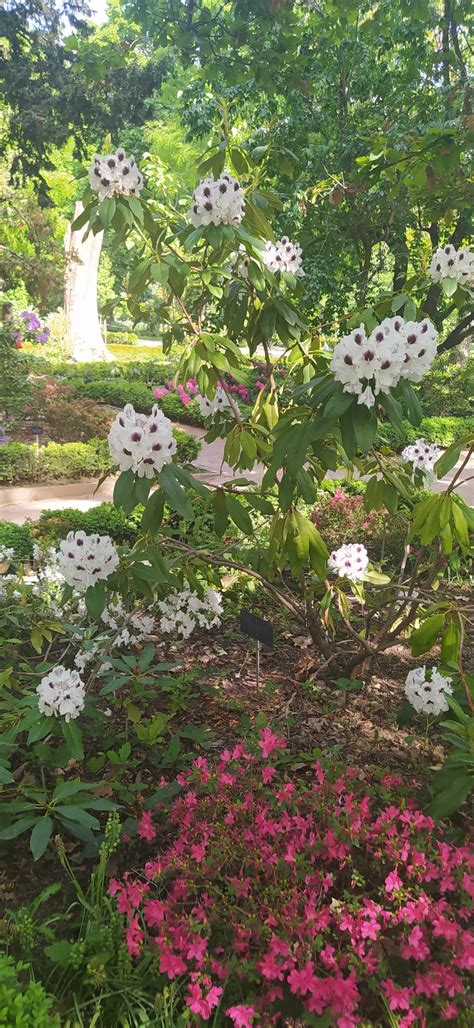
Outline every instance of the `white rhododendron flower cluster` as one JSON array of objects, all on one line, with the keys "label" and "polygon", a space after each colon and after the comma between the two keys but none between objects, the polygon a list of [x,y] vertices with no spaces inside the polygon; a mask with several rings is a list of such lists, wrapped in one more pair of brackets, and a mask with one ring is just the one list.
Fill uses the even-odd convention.
[{"label": "white rhododendron flower cluster", "polygon": [[403,459],[411,463],[414,469],[419,468],[426,473],[433,474],[435,464],[441,455],[441,451],[436,444],[427,442],[424,438],[420,438],[412,445],[405,447],[401,454]]},{"label": "white rhododendron flower cluster", "polygon": [[80,591],[85,591],[99,581],[108,579],[119,563],[119,559],[117,551],[109,536],[87,535],[82,531],[74,533],[70,531],[60,545],[58,556],[59,569],[65,579],[66,583]]},{"label": "white rhododendron flower cluster", "polygon": [[0,566],[5,565],[9,566],[15,558],[15,552],[13,548],[9,547],[0,548]]},{"label": "white rhododendron flower cluster", "polygon": [[137,166],[133,156],[127,157],[123,148],[120,148],[114,153],[103,156],[95,155],[93,159],[93,163],[89,171],[89,182],[92,189],[97,192],[100,200],[108,197],[120,195],[138,195],[143,185],[143,177]]},{"label": "white rhododendron flower cluster", "polygon": [[149,416],[136,412],[131,404],[127,404],[114,420],[108,436],[109,453],[121,471],[131,470],[140,477],[152,478],[166,464],[170,463],[177,447],[171,422],[155,404]]},{"label": "white rhododendron flower cluster", "polygon": [[[86,640],[84,647],[77,652],[74,662],[79,671],[84,671],[86,666],[106,651],[110,652],[122,647],[129,647],[139,644],[152,633],[155,625],[155,619],[138,610],[128,612],[121,599],[115,599],[102,611],[101,620],[107,629],[107,633],[101,633],[92,639]],[[87,611],[83,600],[78,606],[78,613],[84,615]],[[101,661],[100,674],[112,666],[107,662]]]},{"label": "white rhododendron flower cluster", "polygon": [[444,676],[438,672],[437,667],[433,667],[431,673],[423,666],[411,670],[406,677],[405,686],[405,693],[409,702],[417,712],[435,715],[450,710],[446,698],[446,694],[452,694],[452,679]]},{"label": "white rhododendron flower cluster", "polygon": [[[15,560],[14,550],[10,548],[0,551],[0,597],[11,597],[14,601],[23,598],[25,588],[34,596],[42,600],[48,611],[56,616],[62,617],[62,610],[57,605],[60,591],[64,586],[64,577],[59,568],[59,554],[55,548],[42,549],[35,545],[33,549],[33,560],[36,566],[35,570],[31,569],[29,561],[22,563],[18,558],[19,570],[13,573],[10,566]],[[2,553],[6,558],[3,564],[3,569],[9,573],[2,572]]]},{"label": "white rhododendron flower cluster", "polygon": [[216,180],[211,176],[202,180],[193,193],[193,201],[189,215],[191,222],[195,227],[225,224],[237,225],[241,223],[245,204],[243,191],[238,180],[224,171]]},{"label": "white rhododendron flower cluster", "polygon": [[398,384],[402,377],[414,382],[420,382],[433,363],[437,347],[437,332],[428,318],[420,322],[406,321],[400,316],[386,319],[367,336],[363,325],[342,338],[336,345],[330,365],[335,377],[343,386],[344,391],[358,396],[358,403],[370,407],[374,405],[376,395],[387,392]]},{"label": "white rhododendron flower cluster", "polygon": [[101,618],[106,626],[117,634],[113,642],[114,646],[134,645],[140,642],[153,631],[155,622],[153,617],[138,611],[127,612],[121,600],[115,600],[104,609]]},{"label": "white rhododendron flower cluster", "polygon": [[172,632],[184,638],[188,638],[196,626],[208,630],[219,625],[222,611],[222,598],[220,593],[207,587],[201,599],[197,592],[187,589],[171,592],[164,601],[158,601],[158,607],[162,615],[160,622],[160,630],[166,633]]},{"label": "white rhododendron flower cluster", "polygon": [[210,399],[200,394],[196,396],[201,415],[205,418],[215,415],[219,411],[230,407],[230,402],[226,393],[222,387],[218,385],[214,398]]},{"label": "white rhododendron flower cluster", "polygon": [[276,273],[278,271],[292,272],[295,277],[304,277],[304,271],[302,267],[301,255],[302,251],[300,246],[291,242],[288,237],[284,236],[274,244],[270,240],[265,243],[266,248],[262,257],[264,265],[272,272]]},{"label": "white rhododendron flower cluster", "polygon": [[367,552],[365,548],[362,544],[350,543],[343,545],[331,553],[328,560],[328,568],[332,571],[337,573],[339,577],[345,577],[353,581],[363,580],[368,566],[369,560]]},{"label": "white rhododendron flower cluster", "polygon": [[68,670],[63,665],[58,665],[42,678],[36,690],[38,697],[38,706],[39,712],[48,716],[64,716],[66,722],[78,717],[84,707],[84,700],[85,696],[83,683],[77,671]]},{"label": "white rhododendron flower cluster", "polygon": [[452,244],[449,244],[436,250],[432,258],[430,268],[430,274],[433,281],[438,282],[445,278],[452,278],[462,285],[468,285],[474,282],[474,255],[469,248],[465,248],[457,250]]}]

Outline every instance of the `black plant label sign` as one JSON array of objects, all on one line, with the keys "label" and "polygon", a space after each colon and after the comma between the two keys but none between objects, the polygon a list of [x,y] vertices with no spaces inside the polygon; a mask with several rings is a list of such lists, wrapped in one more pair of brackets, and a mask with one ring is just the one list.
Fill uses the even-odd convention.
[{"label": "black plant label sign", "polygon": [[261,618],[246,610],[241,610],[240,615],[240,628],[243,633],[269,646],[273,646],[273,627],[271,623]]}]

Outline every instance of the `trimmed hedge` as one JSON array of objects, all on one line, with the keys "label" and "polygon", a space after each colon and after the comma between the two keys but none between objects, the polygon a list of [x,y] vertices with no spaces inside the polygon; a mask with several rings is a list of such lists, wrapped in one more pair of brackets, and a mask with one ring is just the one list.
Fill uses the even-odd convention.
[{"label": "trimmed hedge", "polygon": [[121,508],[115,508],[112,503],[105,502],[85,512],[72,507],[58,510],[46,510],[42,512],[38,521],[30,526],[31,535],[36,542],[45,544],[53,545],[66,536],[69,531],[83,531],[89,534],[109,535],[117,544],[134,543],[137,531],[143,512],[143,507],[137,507],[130,515],[126,515]]},{"label": "trimmed hedge", "polygon": [[[11,443],[0,448],[0,483],[56,481],[98,476],[111,465],[107,440],[92,439],[85,443],[68,443],[64,444],[50,443],[38,450],[34,445]],[[199,439],[175,428],[174,434],[178,444],[176,460],[182,463],[191,463],[198,456],[201,446]]]},{"label": "trimmed hedge", "polygon": [[22,526],[6,521],[0,521],[0,550],[7,548],[13,548],[16,558],[30,560],[33,555],[33,542],[29,525]]},{"label": "trimmed hedge", "polygon": [[407,445],[415,442],[417,438],[424,437],[427,441],[436,443],[443,447],[447,447],[457,439],[468,433],[474,431],[474,415],[464,417],[435,417],[423,418],[419,426],[415,427],[407,421],[403,421],[403,430],[399,431],[387,422],[380,427],[376,437],[376,445],[388,445],[398,451]]}]

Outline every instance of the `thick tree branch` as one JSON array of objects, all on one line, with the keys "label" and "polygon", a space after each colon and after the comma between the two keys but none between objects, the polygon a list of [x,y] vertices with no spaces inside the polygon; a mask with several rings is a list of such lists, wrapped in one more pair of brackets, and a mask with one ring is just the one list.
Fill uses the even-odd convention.
[{"label": "thick tree branch", "polygon": [[471,311],[457,324],[438,348],[438,354],[450,350],[456,346],[469,336],[474,329],[474,312]]}]

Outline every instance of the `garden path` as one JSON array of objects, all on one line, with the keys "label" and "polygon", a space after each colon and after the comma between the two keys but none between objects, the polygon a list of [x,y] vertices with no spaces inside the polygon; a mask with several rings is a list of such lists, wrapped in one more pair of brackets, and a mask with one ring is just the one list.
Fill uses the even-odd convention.
[{"label": "garden path", "polygon": [[[72,506],[85,510],[112,499],[114,479],[107,480],[94,494],[96,483],[94,479],[85,479],[67,484],[53,483],[46,485],[0,487],[0,519],[22,524],[27,518],[37,520],[43,510],[62,509]],[[231,480],[235,476],[228,464],[222,462],[224,445],[221,439],[209,444],[203,441],[205,433],[203,429],[186,425],[179,425],[178,427],[203,440],[200,454],[194,463],[199,477],[215,485]],[[474,505],[474,458],[471,458],[461,478],[469,480],[458,491],[469,505]],[[259,464],[246,476],[257,483],[261,481],[264,468]],[[435,484],[435,491],[442,491],[455,474],[457,466],[440,482]],[[343,477],[344,472],[328,472],[328,477],[334,478]]]}]

